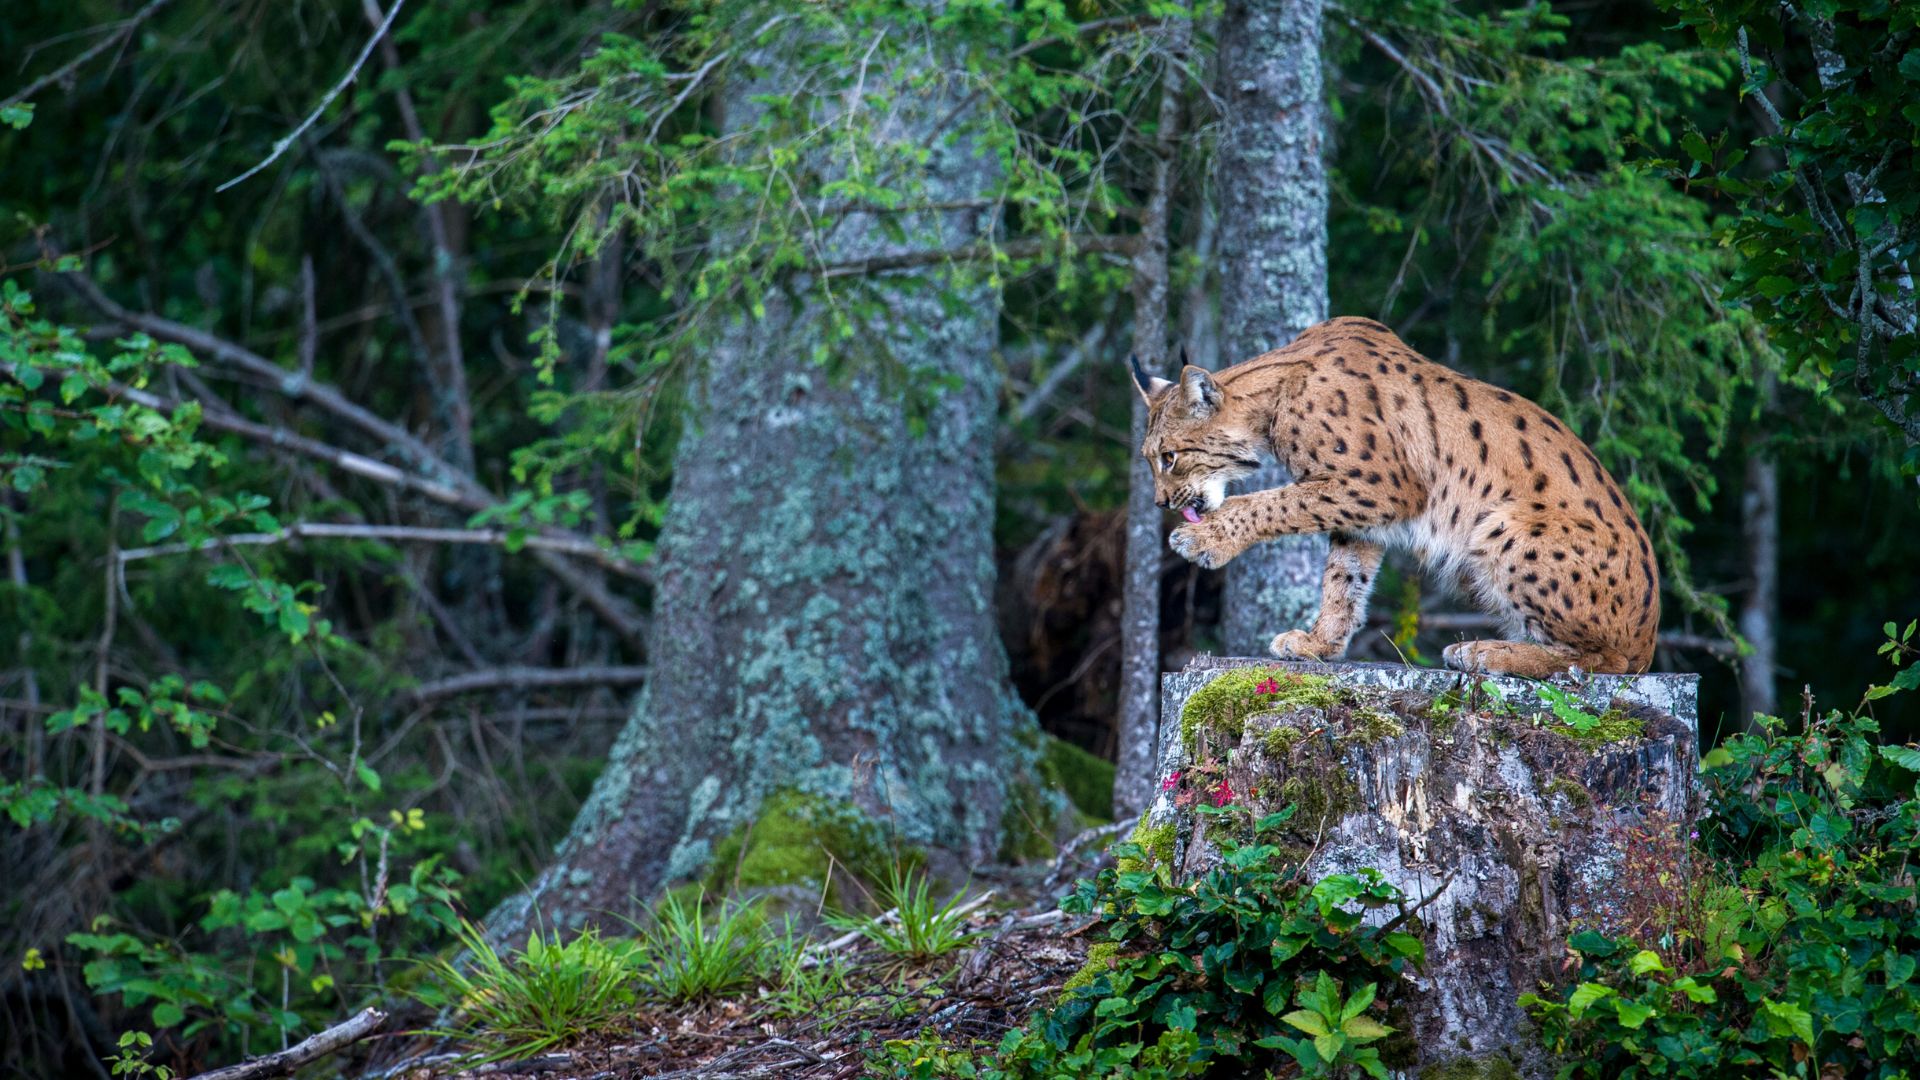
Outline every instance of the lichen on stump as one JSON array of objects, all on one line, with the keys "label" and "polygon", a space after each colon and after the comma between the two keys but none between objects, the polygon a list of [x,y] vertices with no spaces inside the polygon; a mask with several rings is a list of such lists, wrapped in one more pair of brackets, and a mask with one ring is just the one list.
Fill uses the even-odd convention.
[{"label": "lichen on stump", "polygon": [[1381,872],[1420,909],[1428,961],[1412,976],[1404,1006],[1417,1070],[1452,1062],[1511,1058],[1524,1076],[1544,1072],[1523,1032],[1517,996],[1561,977],[1566,938],[1575,926],[1609,926],[1608,887],[1621,863],[1623,824],[1650,815],[1685,829],[1696,813],[1695,675],[1593,676],[1544,684],[1387,664],[1302,664],[1203,657],[1163,680],[1159,792],[1140,829],[1172,838],[1170,857],[1183,876],[1199,874],[1215,859],[1208,817],[1190,812],[1194,804],[1231,802],[1254,820],[1292,803],[1291,846],[1306,858],[1309,878],[1370,867]]}]

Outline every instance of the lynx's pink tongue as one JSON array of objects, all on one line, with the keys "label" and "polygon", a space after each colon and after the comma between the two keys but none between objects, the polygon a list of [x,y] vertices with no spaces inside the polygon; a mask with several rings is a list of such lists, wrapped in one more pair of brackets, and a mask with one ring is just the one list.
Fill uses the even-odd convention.
[{"label": "lynx's pink tongue", "polygon": [[1182,508],[1181,512],[1185,520],[1190,523],[1198,523],[1202,520],[1200,514],[1190,505]]}]

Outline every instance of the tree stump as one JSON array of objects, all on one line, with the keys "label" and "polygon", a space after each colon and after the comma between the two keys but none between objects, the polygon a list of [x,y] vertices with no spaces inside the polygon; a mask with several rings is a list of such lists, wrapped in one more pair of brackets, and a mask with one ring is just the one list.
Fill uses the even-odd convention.
[{"label": "tree stump", "polygon": [[1298,809],[1290,823],[1310,879],[1372,867],[1419,905],[1428,956],[1392,1021],[1411,1033],[1411,1060],[1397,1063],[1412,1076],[1435,1065],[1478,1060],[1488,1067],[1462,1075],[1546,1074],[1516,998],[1562,976],[1567,937],[1575,926],[1616,927],[1632,892],[1620,882],[1630,826],[1687,831],[1696,815],[1697,675],[1591,676],[1543,683],[1389,664],[1313,664],[1203,657],[1163,679],[1158,792],[1142,829],[1174,827],[1170,855],[1182,878],[1203,873],[1215,857],[1205,818],[1186,809],[1198,801],[1243,803],[1256,819],[1291,803]]}]

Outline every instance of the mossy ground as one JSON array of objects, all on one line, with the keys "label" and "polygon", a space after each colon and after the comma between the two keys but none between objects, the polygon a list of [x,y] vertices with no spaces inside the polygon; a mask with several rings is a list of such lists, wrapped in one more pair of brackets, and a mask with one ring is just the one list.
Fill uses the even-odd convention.
[{"label": "mossy ground", "polygon": [[1128,837],[1128,842],[1137,845],[1143,850],[1145,858],[1123,857],[1117,860],[1116,866],[1121,873],[1147,870],[1157,865],[1169,865],[1173,857],[1176,837],[1176,824],[1170,820],[1158,825],[1151,824],[1143,817]]},{"label": "mossy ground", "polygon": [[1604,745],[1644,737],[1646,733],[1645,721],[1620,709],[1610,708],[1598,716],[1597,723],[1583,730],[1564,723],[1555,724],[1554,730],[1565,737],[1590,746]]},{"label": "mossy ground", "polygon": [[1092,822],[1111,821],[1115,766],[1073,744],[1052,736],[1046,736],[1040,768],[1044,780],[1050,785],[1063,791],[1076,808]]},{"label": "mossy ground", "polygon": [[1417,1074],[1418,1080],[1519,1080],[1520,1074],[1510,1060],[1503,1055],[1497,1054],[1477,1059],[1462,1059],[1421,1069]]},{"label": "mossy ground", "polygon": [[797,886],[824,892],[830,902],[841,903],[853,898],[838,896],[832,872],[837,867],[867,883],[886,881],[889,871],[923,864],[925,855],[916,848],[893,848],[882,826],[852,806],[789,789],[767,796],[753,822],[717,842],[704,886],[713,893],[766,887]]},{"label": "mossy ground", "polygon": [[[1331,686],[1331,679],[1326,676],[1295,674],[1267,668],[1241,668],[1223,673],[1191,695],[1180,713],[1183,744],[1192,753],[1202,732],[1230,743],[1239,741],[1247,718],[1262,713],[1312,707],[1327,708],[1342,702],[1342,692]],[[1277,689],[1263,694],[1257,689],[1270,681]]]},{"label": "mossy ground", "polygon": [[1061,990],[1063,994],[1089,985],[1097,978],[1109,970],[1112,960],[1119,955],[1120,945],[1115,942],[1097,942],[1088,947],[1085,963],[1081,969],[1063,983]]}]

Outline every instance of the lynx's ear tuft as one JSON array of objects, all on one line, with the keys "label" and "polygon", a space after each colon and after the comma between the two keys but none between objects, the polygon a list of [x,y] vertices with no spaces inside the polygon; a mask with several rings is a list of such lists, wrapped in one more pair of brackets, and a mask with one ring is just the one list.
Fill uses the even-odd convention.
[{"label": "lynx's ear tuft", "polygon": [[1136,354],[1129,354],[1129,365],[1136,388],[1143,398],[1150,403],[1153,395],[1173,384],[1168,380],[1157,377],[1148,377]]},{"label": "lynx's ear tuft", "polygon": [[1182,371],[1181,384],[1190,413],[1196,417],[1203,418],[1213,415],[1220,407],[1223,400],[1223,392],[1210,373],[1198,366],[1188,365]]}]

